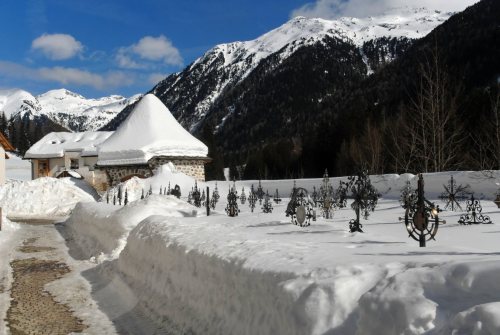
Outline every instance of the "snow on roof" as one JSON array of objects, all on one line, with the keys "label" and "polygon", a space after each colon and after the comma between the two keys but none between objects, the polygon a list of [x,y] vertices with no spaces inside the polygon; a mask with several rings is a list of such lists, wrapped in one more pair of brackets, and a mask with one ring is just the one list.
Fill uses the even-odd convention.
[{"label": "snow on roof", "polygon": [[70,151],[75,152],[81,152],[81,156],[97,156],[97,150],[96,146],[100,144],[113,134],[113,132],[82,132],[78,133],[60,132],[53,132],[46,135],[32,146],[25,154],[24,158],[48,158],[63,157],[65,152]]},{"label": "snow on roof", "polygon": [[141,164],[147,163],[151,158],[157,156],[180,157],[198,157],[203,158],[207,157],[208,151],[207,146],[193,136],[179,124],[164,104],[153,94],[148,94],[142,98],[127,118],[119,127],[112,136],[99,146],[98,153],[98,165],[118,165]]}]

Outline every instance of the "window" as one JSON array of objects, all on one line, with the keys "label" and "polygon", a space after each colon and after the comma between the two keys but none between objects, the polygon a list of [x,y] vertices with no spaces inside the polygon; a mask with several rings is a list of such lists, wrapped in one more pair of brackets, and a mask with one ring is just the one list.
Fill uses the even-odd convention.
[{"label": "window", "polygon": [[79,160],[77,159],[72,159],[74,158],[70,159],[70,169],[73,170],[79,169]]}]

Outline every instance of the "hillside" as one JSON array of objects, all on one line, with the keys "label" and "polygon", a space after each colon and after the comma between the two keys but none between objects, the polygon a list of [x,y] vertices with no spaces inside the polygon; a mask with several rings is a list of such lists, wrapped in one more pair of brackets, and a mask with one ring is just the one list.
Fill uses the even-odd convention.
[{"label": "hillside", "polygon": [[[262,76],[275,71],[275,68],[263,68],[262,63],[278,63],[285,62],[299,53],[301,58],[308,57],[306,48],[331,48],[332,44],[345,44],[355,48],[346,60],[330,58],[327,62],[349,62],[352,58],[356,58],[355,62],[361,59],[366,66],[362,70],[365,75],[400,55],[408,46],[412,39],[424,36],[436,26],[445,21],[451,14],[418,9],[402,8],[378,17],[364,18],[343,18],[333,21],[298,17],[252,41],[227,43],[215,46],[181,72],[171,75],[154,87],[151,92],[158,96],[173,112],[180,122],[191,131],[197,132],[203,127],[209,114],[216,110],[213,105],[217,100],[222,99],[235,87],[241,84],[254,73],[258,73]],[[129,107],[107,126],[107,130],[115,129],[130,111]],[[231,111],[218,111],[219,123]],[[359,64],[352,64],[355,69]]]}]

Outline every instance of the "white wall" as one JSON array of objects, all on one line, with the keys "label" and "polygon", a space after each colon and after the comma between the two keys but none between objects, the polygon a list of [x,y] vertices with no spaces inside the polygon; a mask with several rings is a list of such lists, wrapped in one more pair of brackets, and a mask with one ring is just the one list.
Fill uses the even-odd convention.
[{"label": "white wall", "polygon": [[4,185],[6,180],[6,167],[5,156],[5,152],[4,148],[0,145],[0,185]]}]

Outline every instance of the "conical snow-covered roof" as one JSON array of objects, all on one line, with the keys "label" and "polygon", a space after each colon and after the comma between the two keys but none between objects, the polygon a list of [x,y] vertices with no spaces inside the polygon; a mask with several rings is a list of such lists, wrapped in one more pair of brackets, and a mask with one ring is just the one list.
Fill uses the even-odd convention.
[{"label": "conical snow-covered roof", "polygon": [[208,147],[193,136],[179,124],[164,104],[153,93],[144,96],[127,118],[109,138],[98,147],[98,165],[129,165],[146,163],[153,157],[157,156],[206,158],[208,153]]}]

